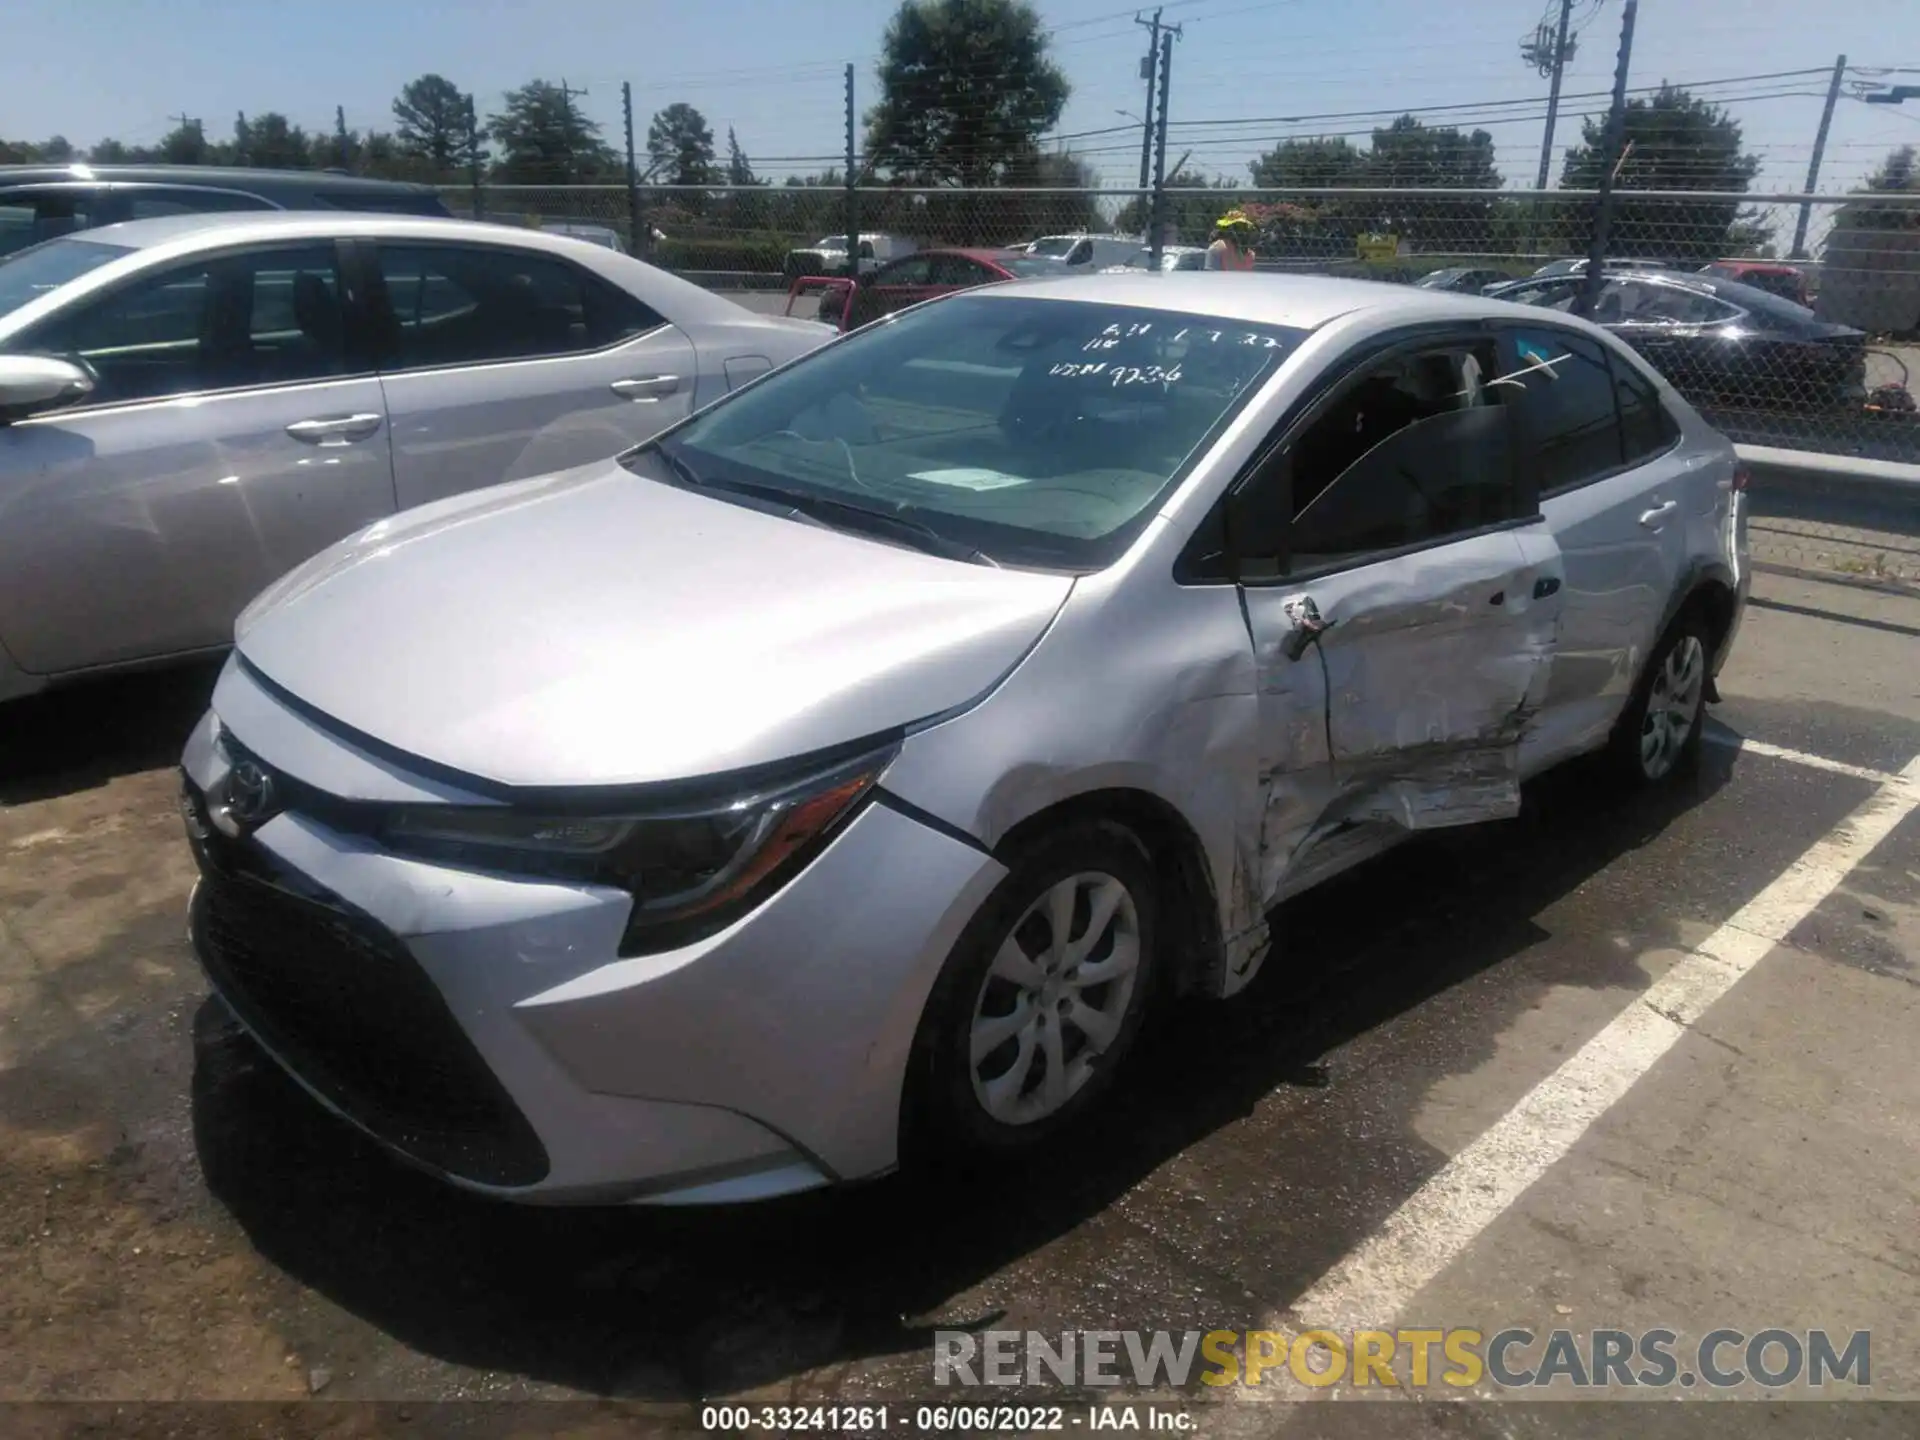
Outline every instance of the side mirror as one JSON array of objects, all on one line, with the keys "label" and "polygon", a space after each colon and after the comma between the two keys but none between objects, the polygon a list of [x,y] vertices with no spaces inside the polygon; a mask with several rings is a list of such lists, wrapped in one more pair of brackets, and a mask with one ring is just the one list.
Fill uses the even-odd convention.
[{"label": "side mirror", "polygon": [[26,355],[0,355],[0,426],[74,402],[91,393],[95,387],[95,380],[84,368],[71,362],[49,357]]}]

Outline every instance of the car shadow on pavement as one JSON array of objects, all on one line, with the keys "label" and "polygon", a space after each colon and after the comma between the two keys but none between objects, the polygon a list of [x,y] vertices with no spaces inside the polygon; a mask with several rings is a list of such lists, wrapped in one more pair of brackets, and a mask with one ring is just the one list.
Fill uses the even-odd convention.
[{"label": "car shadow on pavement", "polygon": [[176,764],[189,733],[206,708],[222,662],[216,658],[73,684],[0,705],[0,805],[14,805],[52,798],[99,786],[119,776]]},{"label": "car shadow on pavement", "polygon": [[[546,1209],[481,1201],[404,1167],[311,1103],[209,1000],[196,1018],[195,1143],[208,1184],[265,1258],[345,1311],[420,1352],[456,1364],[632,1399],[683,1400],[740,1392],[855,1360],[892,1368],[902,1389],[924,1377],[934,1328],[994,1323],[1001,1309],[966,1292],[1092,1221],[1163,1165],[1281,1096],[1333,1089],[1332,1102],[1291,1115],[1247,1145],[1209,1147],[1209,1215],[1184,1217],[1222,1246],[1236,1243],[1218,1212],[1224,1196],[1255,1206],[1279,1271],[1256,1301],[1240,1280],[1205,1300],[1218,1315],[1285,1305],[1446,1160],[1412,1125],[1419,1094],[1389,1095],[1359,1129],[1325,1062],[1330,1053],[1542,941],[1541,912],[1714,793],[1731,774],[1732,751],[1707,746],[1698,778],[1659,795],[1619,801],[1588,768],[1575,766],[1530,786],[1521,818],[1412,844],[1292,902],[1276,917],[1284,952],[1236,1004],[1172,1006],[1147,1033],[1125,1080],[1099,1117],[1038,1162],[985,1174],[894,1177],[843,1190],[728,1210]],[[1451,1036],[1420,1084],[1486,1060],[1503,1028],[1550,984],[1640,988],[1646,978],[1632,952],[1554,960],[1547,978],[1505,978],[1472,1001],[1467,1037]],[[289,1344],[365,1346],[341,1321],[334,1334],[289,1335]],[[1190,1291],[1213,1267],[1198,1264],[1181,1282]],[[1069,1289],[1091,1283],[1068,1257]],[[1294,1214],[1275,1245],[1272,1215]],[[326,1326],[322,1305],[299,1324]]]}]

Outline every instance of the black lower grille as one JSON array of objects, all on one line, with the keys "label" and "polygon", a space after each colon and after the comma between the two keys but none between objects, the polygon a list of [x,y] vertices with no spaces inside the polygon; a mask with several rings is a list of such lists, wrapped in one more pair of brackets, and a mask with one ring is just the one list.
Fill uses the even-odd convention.
[{"label": "black lower grille", "polygon": [[423,1163],[484,1184],[534,1184],[548,1173],[548,1157],[534,1132],[463,1032],[437,988],[400,941],[371,917],[293,877],[278,876],[256,846],[216,835],[193,837],[202,872],[191,919],[197,950],[214,984],[236,1013],[304,1080],[377,1135]]}]

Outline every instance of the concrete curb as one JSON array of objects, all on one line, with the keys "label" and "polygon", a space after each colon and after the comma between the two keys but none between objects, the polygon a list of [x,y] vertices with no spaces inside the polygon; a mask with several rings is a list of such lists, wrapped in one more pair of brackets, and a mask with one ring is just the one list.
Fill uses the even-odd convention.
[{"label": "concrete curb", "polygon": [[1890,503],[1914,506],[1920,515],[1920,465],[1767,446],[1737,444],[1736,451],[1752,472],[1750,489],[1755,492],[1804,499],[1823,497],[1882,505]]}]

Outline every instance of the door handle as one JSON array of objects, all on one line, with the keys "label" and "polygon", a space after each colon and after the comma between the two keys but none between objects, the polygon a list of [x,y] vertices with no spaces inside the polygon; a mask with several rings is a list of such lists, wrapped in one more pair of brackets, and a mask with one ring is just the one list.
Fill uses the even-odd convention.
[{"label": "door handle", "polygon": [[1644,511],[1639,517],[1639,523],[1644,527],[1657,528],[1664,519],[1678,508],[1678,502],[1670,500]]},{"label": "door handle", "polygon": [[676,375],[655,375],[628,378],[612,382],[610,387],[617,395],[643,403],[655,401],[678,390],[680,381]]},{"label": "door handle", "polygon": [[341,417],[317,418],[290,423],[284,428],[288,435],[304,442],[318,444],[342,444],[369,436],[381,426],[383,416],[372,413],[362,413]]},{"label": "door handle", "polygon": [[1560,590],[1562,582],[1559,576],[1544,576],[1537,579],[1534,585],[1532,593],[1534,599],[1543,599],[1551,596]]}]

